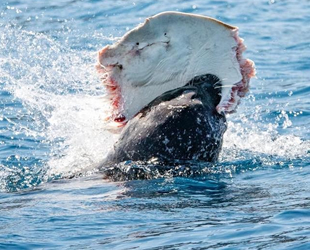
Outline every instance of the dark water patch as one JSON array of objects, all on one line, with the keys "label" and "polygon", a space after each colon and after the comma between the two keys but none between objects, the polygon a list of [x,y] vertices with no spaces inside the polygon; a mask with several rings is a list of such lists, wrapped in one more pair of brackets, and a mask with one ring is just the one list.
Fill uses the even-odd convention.
[{"label": "dark water patch", "polygon": [[301,210],[290,210],[282,212],[277,215],[276,215],[274,219],[278,221],[281,221],[281,223],[284,223],[288,225],[293,224],[297,224],[301,226],[304,224],[309,224],[310,218],[310,211],[307,209],[303,210],[299,209]]},{"label": "dark water patch", "polygon": [[302,50],[308,49],[310,48],[310,44],[306,42],[300,42],[302,43],[297,43],[293,45],[289,46],[288,46],[284,49],[291,50],[299,50],[304,51]]}]

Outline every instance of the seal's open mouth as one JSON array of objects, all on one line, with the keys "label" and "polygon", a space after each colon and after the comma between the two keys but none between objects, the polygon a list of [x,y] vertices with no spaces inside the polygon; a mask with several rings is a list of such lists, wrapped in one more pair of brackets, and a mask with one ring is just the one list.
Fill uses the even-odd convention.
[{"label": "seal's open mouth", "polygon": [[229,113],[234,112],[241,99],[249,89],[249,79],[255,75],[254,63],[250,60],[243,58],[242,54],[246,48],[238,34],[238,28],[204,16],[174,12],[164,12],[149,18],[142,24],[125,34],[117,43],[104,47],[99,53],[97,69],[100,75],[101,79],[107,90],[107,97],[111,105],[109,120],[117,123],[122,126],[151,101],[165,92],[183,86],[196,76],[207,74],[216,75],[222,83],[221,100],[216,108],[217,112]]}]

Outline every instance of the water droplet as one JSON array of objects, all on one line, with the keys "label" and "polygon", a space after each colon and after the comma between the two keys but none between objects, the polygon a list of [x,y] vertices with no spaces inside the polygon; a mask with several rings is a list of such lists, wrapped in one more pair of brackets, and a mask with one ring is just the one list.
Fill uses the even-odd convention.
[{"label": "water droplet", "polygon": [[192,9],[196,9],[198,7],[196,5],[192,5]]}]

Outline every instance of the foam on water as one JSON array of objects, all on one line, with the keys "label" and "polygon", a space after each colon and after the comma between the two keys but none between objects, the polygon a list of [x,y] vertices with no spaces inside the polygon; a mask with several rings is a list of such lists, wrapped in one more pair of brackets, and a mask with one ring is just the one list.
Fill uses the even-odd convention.
[{"label": "foam on water", "polygon": [[[26,140],[37,141],[37,148],[33,147],[31,156],[37,161],[29,161],[30,156],[22,152],[14,155],[8,153],[7,157],[12,157],[17,161],[24,159],[16,168],[9,168],[3,161],[0,170],[0,187],[7,189],[7,184],[16,174],[21,175],[26,172],[31,174],[24,181],[27,185],[18,185],[16,189],[34,186],[41,182],[61,176],[66,176],[77,173],[86,174],[95,171],[94,166],[103,159],[117,138],[105,129],[104,117],[108,106],[103,100],[104,92],[94,68],[96,60],[96,51],[74,50],[66,43],[60,42],[45,34],[30,32],[12,26],[0,27],[7,32],[1,32],[0,51],[0,80],[3,85],[3,91],[9,92],[21,106],[9,107],[5,106],[0,118],[7,120],[17,138],[17,144],[23,144]],[[285,162],[294,158],[307,157],[310,146],[310,141],[290,133],[278,133],[279,125],[283,130],[293,125],[285,110],[268,122],[263,118],[266,113],[251,95],[243,100],[243,104],[238,113],[228,117],[228,129],[224,138],[224,146],[219,164],[230,165],[239,160],[248,160],[259,158],[264,160],[264,165],[273,165],[279,162]],[[23,113],[24,119],[16,119],[14,113],[19,110]],[[35,182],[28,180],[39,176],[40,180]],[[42,147],[46,147],[45,155],[42,155]],[[112,39],[105,37],[107,42]],[[257,78],[256,83],[261,80]]]},{"label": "foam on water", "polygon": [[[103,100],[104,93],[96,75],[94,67],[96,52],[78,51],[73,50],[57,42],[47,35],[24,31],[8,26],[2,36],[0,47],[1,51],[0,60],[0,80],[4,85],[3,89],[13,95],[15,99],[19,101],[27,112],[27,116],[31,117],[31,122],[25,123],[22,119],[14,122],[13,131],[21,143],[23,142],[22,136],[30,140],[39,139],[42,145],[48,145],[47,156],[41,167],[46,168],[47,172],[47,179],[53,175],[66,175],[79,172],[103,159],[108,149],[114,142],[114,136],[104,129],[104,119],[106,106]],[[8,108],[4,107],[4,115],[1,114],[1,119],[13,120],[5,112]],[[40,158],[40,148],[33,152],[34,156]],[[6,176],[6,167],[2,166],[1,176]],[[9,115],[14,116],[14,109]]]},{"label": "foam on water", "polygon": [[[278,130],[279,122],[283,116],[283,111],[281,114],[274,118],[273,122],[260,122],[256,121],[255,117],[264,115],[258,111],[251,116],[248,120],[243,114],[238,115],[239,121],[236,122],[236,117],[233,121],[228,121],[228,129],[224,137],[224,152],[237,150],[240,154],[242,151],[247,151],[252,152],[253,156],[257,155],[261,157],[266,156],[270,156],[281,157],[285,160],[307,156],[310,146],[310,141],[302,138],[294,134],[280,134]],[[286,114],[281,128],[285,128],[292,126],[292,122]],[[227,160],[232,160],[237,157],[239,156],[235,154],[230,158],[226,156],[225,157],[223,152],[223,158]],[[240,157],[242,157],[241,153]]]}]

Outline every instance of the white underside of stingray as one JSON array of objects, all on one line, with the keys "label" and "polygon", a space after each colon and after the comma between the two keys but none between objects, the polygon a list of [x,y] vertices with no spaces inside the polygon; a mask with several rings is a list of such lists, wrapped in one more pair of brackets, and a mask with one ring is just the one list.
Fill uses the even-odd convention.
[{"label": "white underside of stingray", "polygon": [[164,12],[149,18],[142,24],[127,33],[115,44],[104,47],[99,53],[99,58],[97,68],[103,82],[107,89],[107,97],[111,104],[110,120],[123,124],[154,99],[165,92],[183,86],[196,76],[207,74],[215,74],[221,81],[222,86],[221,93],[221,100],[217,107],[217,111],[228,113],[233,112],[249,88],[249,79],[255,75],[254,64],[251,60],[242,58],[242,52],[246,49],[242,40],[238,35],[238,28],[208,17],[197,15],[174,12]]}]

